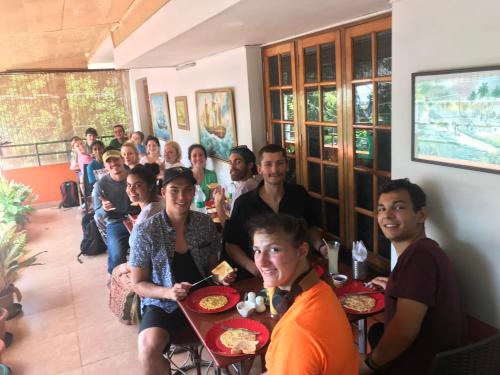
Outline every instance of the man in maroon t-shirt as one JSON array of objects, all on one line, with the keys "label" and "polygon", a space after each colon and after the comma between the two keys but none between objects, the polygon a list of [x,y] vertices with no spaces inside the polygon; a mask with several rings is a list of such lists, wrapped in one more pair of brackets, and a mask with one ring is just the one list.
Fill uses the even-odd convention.
[{"label": "man in maroon t-shirt", "polygon": [[373,350],[360,364],[360,374],[371,374],[377,370],[377,374],[420,375],[427,373],[430,363],[438,352],[451,349],[463,344],[466,331],[466,320],[455,273],[447,256],[436,242],[426,237],[424,224],[427,216],[425,194],[420,187],[406,179],[392,180],[381,188],[378,201],[378,223],[385,236],[389,239],[396,250],[398,257],[397,263],[389,278],[378,277],[370,282],[385,289],[385,327],[373,326],[369,334]]}]

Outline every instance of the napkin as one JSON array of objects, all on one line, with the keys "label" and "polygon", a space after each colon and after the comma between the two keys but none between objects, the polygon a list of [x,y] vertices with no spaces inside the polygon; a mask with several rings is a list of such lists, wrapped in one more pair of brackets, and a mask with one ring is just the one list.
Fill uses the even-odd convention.
[{"label": "napkin", "polygon": [[357,261],[362,262],[366,260],[368,253],[367,255],[367,250],[362,240],[358,241],[354,241],[353,243],[352,254],[352,258]]}]

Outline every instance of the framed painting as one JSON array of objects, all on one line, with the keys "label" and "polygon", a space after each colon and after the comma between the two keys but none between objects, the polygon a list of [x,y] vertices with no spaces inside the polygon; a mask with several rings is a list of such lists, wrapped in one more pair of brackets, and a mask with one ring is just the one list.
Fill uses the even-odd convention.
[{"label": "framed painting", "polygon": [[416,161],[495,173],[500,173],[500,66],[490,67],[416,73],[412,73],[412,160]]},{"label": "framed painting", "polygon": [[175,97],[175,105],[177,124],[179,129],[188,130],[190,130],[189,124],[189,120],[187,104],[187,97],[185,96],[178,96],[180,97]]},{"label": "framed painting", "polygon": [[237,143],[235,115],[233,99],[233,91],[229,88],[221,89],[201,90],[196,91],[197,120],[200,138],[200,143],[206,148],[208,155],[224,160],[228,160],[230,151]]},{"label": "framed painting", "polygon": [[166,141],[172,140],[172,135],[170,117],[169,107],[167,93],[162,93],[154,93],[150,94],[151,116],[154,134],[157,137]]}]

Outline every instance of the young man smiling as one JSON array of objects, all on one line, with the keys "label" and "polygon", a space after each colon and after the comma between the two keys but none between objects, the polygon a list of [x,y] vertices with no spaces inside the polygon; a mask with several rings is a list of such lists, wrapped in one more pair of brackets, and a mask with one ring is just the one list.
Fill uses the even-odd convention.
[{"label": "young man smiling", "polygon": [[421,188],[407,179],[392,180],[382,187],[378,198],[378,223],[382,231],[395,247],[398,258],[397,263],[389,278],[379,277],[371,281],[372,285],[377,285],[385,289],[385,328],[381,325],[374,325],[368,334],[373,350],[360,365],[360,374],[370,374],[377,370],[384,374],[418,375],[427,373],[431,361],[438,352],[451,349],[462,344],[465,336],[466,322],[456,277],[448,257],[435,241],[425,236],[425,222],[427,215],[425,194]]},{"label": "young man smiling", "polygon": [[317,225],[317,220],[312,209],[313,205],[310,197],[303,186],[285,183],[288,167],[286,150],[278,145],[270,144],[263,147],[259,152],[259,161],[258,170],[263,179],[255,189],[240,196],[236,201],[230,218],[226,223],[224,230],[225,248],[224,258],[239,268],[238,277],[242,279],[260,275],[253,260],[253,254],[249,235],[246,226],[248,220],[255,216],[267,213],[284,213],[305,219],[309,227],[311,241],[315,249],[320,249],[322,245],[320,231]]},{"label": "young man smiling", "polygon": [[103,161],[106,169],[109,173],[96,182],[92,193],[93,203],[95,212],[94,217],[99,226],[105,224],[106,234],[106,242],[108,249],[108,280],[115,266],[125,262],[128,245],[129,233],[123,222],[131,211],[130,201],[126,192],[126,185],[127,171],[119,151],[109,146],[104,150]]},{"label": "young man smiling", "polygon": [[231,179],[235,187],[234,191],[231,198],[231,208],[229,211],[224,207],[226,202],[225,197],[225,189],[219,185],[213,192],[217,214],[223,226],[225,222],[229,217],[235,202],[238,197],[247,192],[253,190],[258,186],[260,179],[256,177],[257,172],[255,155],[253,153],[246,145],[240,145],[231,149],[229,158]]}]

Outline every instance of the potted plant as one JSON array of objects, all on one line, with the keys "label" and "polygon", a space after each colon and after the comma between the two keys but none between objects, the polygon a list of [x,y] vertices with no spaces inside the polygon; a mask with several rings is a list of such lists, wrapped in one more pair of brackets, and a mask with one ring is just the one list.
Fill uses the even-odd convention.
[{"label": "potted plant", "polygon": [[38,197],[32,193],[31,187],[14,181],[13,180],[9,181],[4,177],[0,177],[0,223],[7,223],[13,221],[21,227],[23,227],[28,219],[28,215],[34,211],[34,209],[30,204],[34,202]]},{"label": "potted plant", "polygon": [[[28,256],[29,250],[25,249],[26,241],[26,231],[17,231],[17,226],[14,221],[9,223],[0,223],[0,308],[6,308],[9,312],[9,316],[16,312],[14,304],[14,294],[19,302],[22,297],[19,291],[13,284],[21,270],[31,266],[39,265],[42,263],[37,263],[37,256],[43,252]],[[20,310],[18,305],[18,312]]]}]

